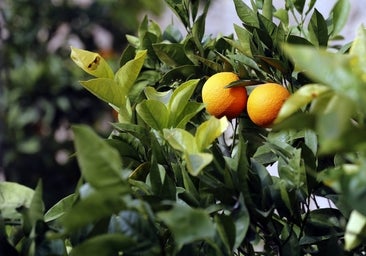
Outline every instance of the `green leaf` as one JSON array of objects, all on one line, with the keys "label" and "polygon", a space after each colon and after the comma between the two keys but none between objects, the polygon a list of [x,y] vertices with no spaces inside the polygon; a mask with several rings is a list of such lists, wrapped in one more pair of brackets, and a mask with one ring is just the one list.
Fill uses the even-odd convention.
[{"label": "green leaf", "polygon": [[198,151],[202,151],[211,145],[211,143],[223,133],[227,128],[229,124],[227,118],[225,117],[218,119],[214,117],[211,117],[210,119],[204,122],[198,127],[195,135],[197,147],[198,147]]},{"label": "green leaf", "polygon": [[[236,48],[244,54],[249,57],[252,57],[251,46],[250,48],[251,43],[251,39],[252,37],[250,33],[248,31],[241,27],[235,24],[234,25],[234,29],[238,38],[239,43]],[[235,47],[235,45],[237,41],[236,40],[232,40]],[[225,39],[228,40],[230,39]]]},{"label": "green leaf", "polygon": [[232,251],[235,243],[236,233],[235,225],[231,216],[229,216],[222,214],[218,214],[220,215],[215,215],[214,220],[217,226],[217,230],[219,235],[225,246],[226,251],[229,255]]},{"label": "green leaf", "polygon": [[301,12],[303,12],[306,0],[290,0],[286,1],[287,5],[293,5],[297,11],[301,14],[303,13]]},{"label": "green leaf", "polygon": [[198,205],[199,205],[199,201],[200,197],[199,192],[198,192],[196,187],[192,180],[192,176],[190,176],[186,170],[182,168],[180,170],[182,174],[184,187],[187,193],[189,193],[194,199],[197,204]]},{"label": "green leaf", "polygon": [[[339,93],[347,96],[358,104],[359,104],[361,109],[366,109],[366,82],[362,80],[362,73],[356,71],[360,69],[361,65],[359,56],[348,55],[344,55],[310,47],[304,46],[292,46],[286,45],[285,50],[292,58],[298,69],[306,70],[306,74],[316,81],[329,86]],[[316,60],[315,62],[313,56],[317,56]]]},{"label": "green leaf", "polygon": [[84,87],[96,96],[104,101],[113,105],[120,108],[120,107],[124,107],[126,103],[126,100],[127,92],[112,79],[108,78],[95,78],[97,79],[93,79],[86,81],[81,81],[82,86]]},{"label": "green leaf", "polygon": [[215,234],[215,229],[210,217],[204,210],[200,209],[193,209],[188,206],[180,205],[174,205],[171,210],[158,212],[157,217],[164,223],[165,223],[171,232],[178,251],[183,247],[183,245],[202,240],[208,239],[212,239]]},{"label": "green leaf", "polygon": [[78,202],[68,211],[64,214],[62,219],[62,223],[67,232],[70,233],[78,229],[86,226],[90,224],[94,224],[99,221],[103,218],[111,216],[126,208],[123,198],[116,188],[118,188],[115,186],[108,189],[95,191],[88,195],[84,198]]},{"label": "green leaf", "polygon": [[132,86],[133,86],[140,72],[145,60],[147,54],[147,50],[142,50],[144,51],[138,51],[134,59],[129,61],[120,68],[116,73],[114,78],[116,83],[123,88],[124,93],[123,97],[126,97],[130,91]]},{"label": "green leaf", "polygon": [[86,181],[96,188],[103,188],[117,185],[124,186],[124,181],[121,176],[122,163],[118,151],[109,145],[106,141],[101,138],[89,127],[81,125],[72,126],[75,136],[75,143],[77,158],[82,174]]},{"label": "green leaf", "polygon": [[186,28],[189,28],[190,24],[190,19],[188,14],[182,3],[182,1],[178,0],[165,0],[165,1],[173,12],[174,12],[181,21]]},{"label": "green leaf", "polygon": [[177,150],[182,152],[197,153],[198,151],[197,145],[196,142],[195,137],[187,131],[183,129],[177,128],[173,128],[175,129],[165,129],[163,130],[164,134],[164,137],[173,148]]},{"label": "green leaf", "polygon": [[213,158],[213,155],[208,153],[194,153],[192,154],[186,153],[184,154],[187,165],[187,168],[190,174],[194,176],[196,176],[200,174],[200,173],[203,169],[205,167],[212,162]]},{"label": "green leaf", "polygon": [[[120,67],[124,65],[129,61],[133,59],[134,59],[136,51],[135,47],[134,47],[130,44],[129,43],[123,51],[120,58],[119,63]],[[125,36],[128,37],[128,36],[129,35]]]},{"label": "green leaf", "polygon": [[200,67],[196,65],[184,65],[172,69],[165,73],[161,81],[160,80],[161,84],[170,84],[175,81],[186,80],[194,76],[199,75],[202,71]]},{"label": "green leaf", "polygon": [[332,9],[330,14],[332,27],[330,32],[333,37],[337,36],[342,30],[343,28],[346,24],[348,20],[349,14],[351,7],[349,0],[338,0],[335,5]]},{"label": "green leaf", "polygon": [[90,238],[85,241],[79,245],[72,249],[70,255],[73,256],[85,255],[94,256],[104,256],[117,255],[121,252],[127,251],[133,247],[136,246],[136,242],[128,236],[121,234],[103,234],[98,236]]},{"label": "green leaf", "polygon": [[173,90],[171,89],[161,92],[156,90],[154,87],[149,86],[145,88],[144,92],[147,98],[147,99],[160,101],[161,102],[166,105],[167,105],[170,99],[173,92]]},{"label": "green leaf", "polygon": [[359,60],[359,67],[364,73],[366,70],[366,27],[362,26],[361,25],[358,29],[357,35],[355,39],[352,43],[350,50],[350,55],[354,56],[358,56]]},{"label": "green leaf", "polygon": [[258,27],[259,26],[257,16],[255,12],[246,4],[241,0],[234,0],[234,1],[236,12],[238,16],[244,23],[254,27]]},{"label": "green leaf", "polygon": [[191,62],[187,56],[185,54],[184,48],[183,44],[177,43],[159,43],[153,45],[153,48],[156,53],[156,54],[161,61],[171,67],[175,67],[188,64],[191,64]]},{"label": "green leaf", "polygon": [[105,78],[112,79],[114,78],[114,74],[111,68],[105,60],[97,53],[71,47],[71,59],[81,68],[86,72],[89,74],[99,78]]},{"label": "green leaf", "polygon": [[173,24],[169,24],[166,28],[163,33],[163,38],[169,41],[169,42],[176,43],[181,42],[183,38],[181,31]]},{"label": "green leaf", "polygon": [[44,211],[45,207],[42,198],[42,190],[43,190],[41,181],[39,181],[33,195],[32,199],[28,208],[21,207],[20,209],[18,208],[23,217],[23,226],[24,232],[28,235],[30,234],[32,229],[35,228],[37,222],[39,221],[43,221]]},{"label": "green leaf", "polygon": [[174,91],[170,99],[168,106],[168,108],[170,112],[170,123],[174,128],[181,121],[176,119],[184,110],[190,99],[197,85],[199,80],[195,79],[196,80],[190,80],[182,84],[177,88]]},{"label": "green leaf", "polygon": [[176,120],[179,121],[176,125],[177,128],[181,128],[184,129],[187,123],[202,110],[204,109],[204,104],[202,103],[190,101],[191,102],[188,102],[184,109]]},{"label": "green leaf", "polygon": [[329,87],[323,85],[317,84],[309,84],[303,86],[293,93],[284,103],[281,108],[275,121],[274,122],[275,124],[280,122],[296,112],[300,110],[316,98],[322,97],[322,95],[331,91]]},{"label": "green leaf", "polygon": [[318,147],[318,137],[314,130],[306,129],[305,132],[304,138],[305,142],[305,145],[310,149],[314,156],[317,155]]},{"label": "green leaf", "polygon": [[23,185],[13,182],[0,182],[0,211],[3,218],[7,218],[12,219],[19,218],[20,216],[16,209],[22,207],[29,208],[35,191]]},{"label": "green leaf", "polygon": [[193,39],[195,42],[197,47],[201,53],[203,53],[202,40],[204,36],[206,18],[209,6],[210,6],[210,2],[208,0],[205,5],[203,9],[202,13],[193,24],[192,27],[192,31]]},{"label": "green leaf", "polygon": [[280,9],[274,12],[274,16],[280,20],[286,27],[289,25],[289,14],[287,10],[283,9]]},{"label": "green leaf", "polygon": [[[129,255],[133,254],[134,255],[141,253],[147,255],[149,254],[154,255],[160,254],[159,242],[157,238],[157,231],[155,227],[150,221],[145,214],[136,211],[130,210],[125,210],[116,215],[112,216],[110,220],[108,231],[109,233],[113,233],[122,234],[133,240],[133,246],[128,246],[121,250],[125,253]],[[145,209],[148,206],[142,205]],[[138,205],[137,207],[142,207]]]},{"label": "green leaf", "polygon": [[71,194],[62,199],[54,205],[45,213],[44,218],[45,222],[48,222],[53,221],[60,218],[62,216],[69,210],[70,210],[76,200],[77,197],[76,194]]},{"label": "green leaf", "polygon": [[350,132],[352,129],[351,123],[350,121],[355,112],[355,107],[353,102],[349,99],[339,94],[335,94],[329,101],[327,106],[324,112],[321,116],[317,121],[316,126],[316,131],[319,137],[320,151],[324,153],[325,152],[330,152],[336,150],[346,149],[353,144],[356,145],[363,142],[365,140],[354,141],[354,136],[365,136],[365,132],[360,132],[354,133]]},{"label": "green leaf", "polygon": [[366,234],[366,219],[365,215],[361,214],[357,210],[353,210],[347,223],[345,234],[344,239],[345,237],[345,250],[350,251],[357,247],[358,246],[364,241]]},{"label": "green leaf", "polygon": [[301,157],[301,150],[299,149],[294,149],[292,153],[292,157],[290,159],[286,159],[280,158],[278,164],[278,168],[279,176],[282,180],[286,180],[288,184],[292,187],[297,189],[301,189],[304,192],[306,192],[307,182],[306,174],[304,165],[303,160]]},{"label": "green leaf", "polygon": [[328,34],[328,28],[325,20],[321,13],[316,9],[315,9],[313,14],[310,20],[309,27],[308,26],[310,40],[314,45],[319,46],[327,46],[329,37]]},{"label": "green leaf", "polygon": [[245,200],[243,194],[241,194],[238,201],[239,203],[240,210],[239,214],[233,215],[236,233],[235,238],[234,248],[238,248],[242,243],[246,236],[250,225],[250,216],[244,200]]},{"label": "green leaf", "polygon": [[145,123],[151,127],[156,130],[163,130],[163,129],[168,127],[169,115],[169,111],[167,107],[161,102],[156,100],[144,100],[136,106],[136,110],[139,115]]}]

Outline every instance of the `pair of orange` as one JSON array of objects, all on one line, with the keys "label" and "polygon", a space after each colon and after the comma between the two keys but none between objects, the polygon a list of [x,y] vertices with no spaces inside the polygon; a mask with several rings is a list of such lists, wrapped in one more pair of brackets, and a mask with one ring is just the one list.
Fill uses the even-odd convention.
[{"label": "pair of orange", "polygon": [[257,125],[263,127],[270,127],[277,116],[284,102],[290,95],[290,94],[286,88],[279,84],[273,83],[269,83],[258,85],[253,89],[248,98],[246,88],[241,86],[226,88],[226,86],[233,82],[238,81],[239,77],[235,73],[229,72],[220,72],[210,77],[203,86],[202,91],[202,99],[208,113],[218,118],[225,116],[229,119],[237,118],[247,107],[247,112],[250,119]]}]

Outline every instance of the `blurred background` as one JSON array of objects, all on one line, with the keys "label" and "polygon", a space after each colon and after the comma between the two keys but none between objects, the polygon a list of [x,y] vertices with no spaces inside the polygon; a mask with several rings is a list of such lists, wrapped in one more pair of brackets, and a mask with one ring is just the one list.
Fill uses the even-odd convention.
[{"label": "blurred background", "polygon": [[[71,124],[82,123],[90,125],[104,137],[111,132],[109,122],[113,120],[110,107],[82,88],[78,81],[90,78],[69,59],[70,45],[92,51],[98,52],[108,60],[112,66],[117,65],[119,56],[126,45],[125,34],[136,34],[139,22],[145,14],[158,22],[163,29],[171,23],[179,25],[172,12],[166,8],[162,0],[0,0],[0,180],[15,181],[33,188],[41,177],[43,183],[46,206],[50,206],[66,195],[73,192],[79,175],[76,159],[72,157],[73,149],[72,135],[69,128]],[[214,35],[221,33],[226,35],[234,32],[233,23],[240,24],[232,0],[213,0],[206,22],[206,33]],[[348,24],[344,30],[345,41],[351,41],[359,24],[366,23],[366,17],[364,9],[365,0],[351,0],[352,7]],[[329,10],[333,7],[335,0],[318,1],[317,7],[324,16],[328,17]],[[273,3],[279,8],[284,1],[277,0]],[[114,66],[114,71],[119,67]]]},{"label": "blurred background", "polygon": [[43,182],[45,203],[49,206],[74,190],[79,174],[76,159],[70,156],[73,152],[72,134],[69,129],[71,124],[82,123],[90,125],[102,135],[108,135],[110,131],[109,123],[112,119],[111,108],[81,87],[77,81],[90,78],[70,60],[70,45],[99,53],[112,63],[117,64],[119,56],[126,44],[125,34],[134,34],[142,17],[147,12],[157,16],[162,12],[162,0],[51,0],[0,0],[0,171],[2,180],[15,181],[34,188],[41,177]]}]

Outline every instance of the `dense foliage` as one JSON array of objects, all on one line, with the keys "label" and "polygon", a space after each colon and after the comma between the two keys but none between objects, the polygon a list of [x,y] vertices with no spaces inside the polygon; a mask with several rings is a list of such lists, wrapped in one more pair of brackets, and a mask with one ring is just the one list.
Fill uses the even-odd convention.
[{"label": "dense foliage", "polygon": [[[270,1],[252,1],[250,6],[239,0],[234,0],[236,11],[243,23],[235,26],[235,35],[208,37],[204,33],[206,15],[209,10],[209,2],[200,10],[199,1],[177,0],[165,0],[166,4],[174,10],[187,31],[186,35],[177,31],[173,25],[162,31],[156,23],[145,18],[141,23],[135,35],[126,35],[129,43],[121,55],[120,67],[115,71],[99,53],[71,48],[71,60],[94,78],[80,82],[82,86],[118,112],[118,122],[113,123],[114,131],[106,138],[99,137],[91,127],[78,124],[73,125],[75,152],[81,171],[81,178],[74,192],[46,211],[42,202],[42,182],[33,190],[15,183],[5,182],[0,184],[1,194],[0,204],[1,216],[0,243],[2,252],[15,255],[286,255],[361,255],[365,253],[366,216],[365,142],[366,30],[362,26],[352,44],[341,46],[334,44],[347,18],[349,3],[345,0],[338,0],[327,19],[314,8],[316,1],[287,0],[284,9],[275,9]],[[216,119],[205,112],[200,93],[204,81],[211,75],[221,71],[235,71],[241,80],[229,86],[246,86],[249,91],[258,84],[272,81],[285,85],[293,93],[282,108],[274,126],[267,130],[252,124],[246,113],[236,120]],[[329,205],[318,206],[319,199],[328,200]]]}]

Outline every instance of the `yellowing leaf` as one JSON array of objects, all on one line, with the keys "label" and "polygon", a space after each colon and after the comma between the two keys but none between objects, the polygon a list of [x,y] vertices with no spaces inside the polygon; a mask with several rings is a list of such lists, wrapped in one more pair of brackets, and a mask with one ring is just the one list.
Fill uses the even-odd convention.
[{"label": "yellowing leaf", "polygon": [[111,68],[105,60],[97,53],[92,52],[72,47],[71,48],[71,59],[81,68],[86,72],[89,74],[99,78],[113,78],[114,74]]}]

